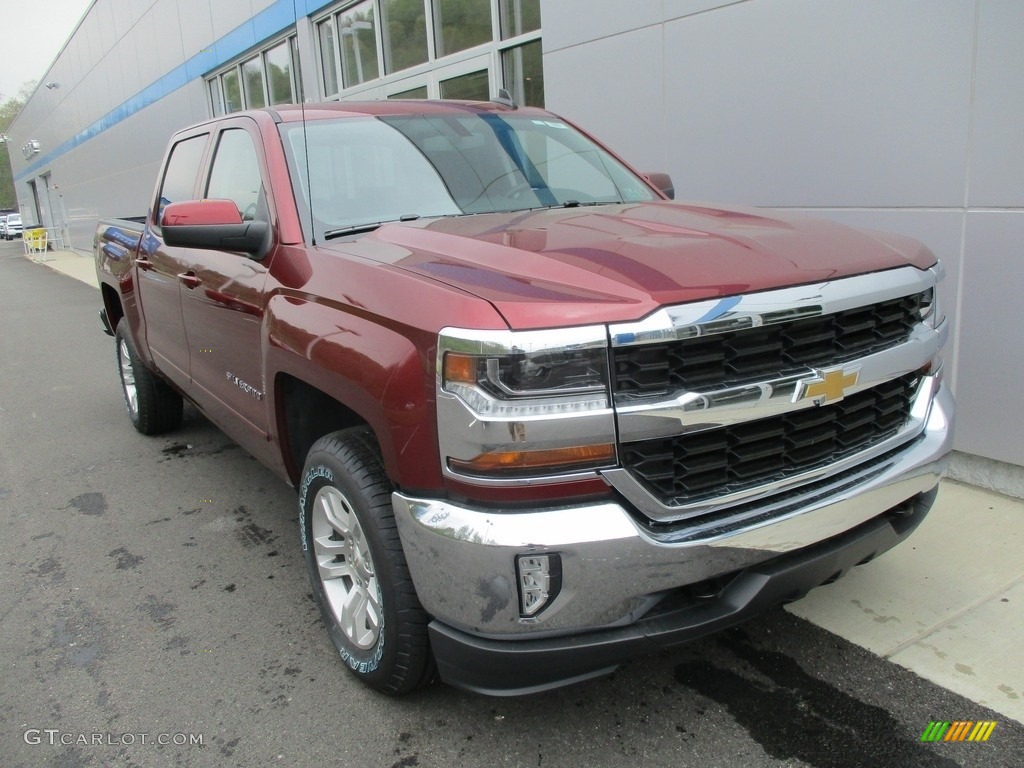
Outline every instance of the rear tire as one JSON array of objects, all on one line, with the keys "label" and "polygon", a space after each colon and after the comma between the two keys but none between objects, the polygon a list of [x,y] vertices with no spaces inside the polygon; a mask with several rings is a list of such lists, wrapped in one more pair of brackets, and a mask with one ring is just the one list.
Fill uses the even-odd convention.
[{"label": "rear tire", "polygon": [[401,545],[391,505],[392,486],[383,469],[376,442],[367,428],[359,427],[333,433],[317,441],[309,451],[302,477],[299,502],[302,547],[315,599],[332,641],[349,670],[366,685],[389,695],[402,695],[429,683],[435,671],[427,634],[428,618],[417,597]]},{"label": "rear tire", "polygon": [[126,321],[122,320],[118,325],[115,333],[116,355],[125,404],[131,422],[141,434],[154,435],[169,431],[179,426],[182,419],[183,405],[182,396],[146,367],[140,358],[128,331]]}]

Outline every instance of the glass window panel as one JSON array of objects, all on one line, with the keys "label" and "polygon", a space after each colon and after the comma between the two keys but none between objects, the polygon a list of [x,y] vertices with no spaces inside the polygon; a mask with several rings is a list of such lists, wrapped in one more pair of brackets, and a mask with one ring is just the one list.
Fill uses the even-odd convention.
[{"label": "glass window panel", "polygon": [[491,41],[492,37],[490,0],[433,0],[436,50],[440,57]]},{"label": "glass window panel", "polygon": [[537,30],[541,28],[540,19],[540,0],[499,0],[499,6],[501,33],[502,39],[507,39],[528,32]]},{"label": "glass window panel", "polygon": [[285,41],[264,53],[270,100],[271,105],[295,102],[292,91],[291,64],[288,42]]},{"label": "glass window panel", "polygon": [[294,75],[293,82],[296,90],[295,99],[297,104],[303,100],[302,71],[298,51],[297,37],[293,37],[289,39],[289,47]]},{"label": "glass window panel", "polygon": [[242,63],[242,73],[244,84],[245,101],[247,108],[261,108],[266,106],[263,83],[263,71],[259,56]]},{"label": "glass window panel", "polygon": [[257,219],[266,220],[267,215],[264,205],[261,211],[261,200],[262,184],[258,161],[252,138],[246,131],[239,129],[223,131],[217,147],[206,195],[210,199],[230,199],[237,205],[242,221],[251,221]]},{"label": "glass window panel", "polygon": [[220,82],[217,77],[212,80],[208,81],[208,87],[210,95],[213,116],[217,117],[224,114],[224,104],[220,86]]},{"label": "glass window panel", "polygon": [[243,109],[243,104],[241,96],[240,85],[237,69],[232,69],[222,75],[222,82],[225,101],[225,111],[229,113]]},{"label": "glass window panel", "polygon": [[487,112],[437,116],[415,115],[381,115],[378,119],[402,132],[422,153],[444,180],[445,186],[464,213],[483,213],[565,205],[634,202],[653,200],[655,195],[642,180],[592,141],[557,118],[538,119],[509,111],[501,113]]},{"label": "glass window panel", "polygon": [[440,94],[442,99],[456,99],[465,100],[488,101],[490,97],[488,74],[486,70],[475,72],[441,81],[440,86]]},{"label": "glass window panel", "polygon": [[298,181],[300,211],[305,222],[312,218],[317,241],[333,230],[363,223],[397,220],[406,215],[437,216],[457,214],[459,210],[438,174],[422,153],[404,136],[376,119],[352,119],[313,121],[304,126],[300,124],[282,125],[282,136],[294,178]]},{"label": "glass window panel", "polygon": [[389,99],[427,99],[428,97],[427,86],[422,86],[395,93],[388,96]]},{"label": "glass window panel", "polygon": [[321,67],[323,75],[324,91],[326,96],[336,95],[339,91],[339,80],[336,53],[336,41],[334,19],[330,18],[319,24]]},{"label": "glass window panel", "polygon": [[383,27],[382,32],[386,73],[391,73],[426,62],[428,57],[424,0],[381,0],[383,19]]},{"label": "glass window panel", "polygon": [[544,86],[541,41],[537,40],[502,52],[503,80],[504,88],[508,90],[518,105],[544,107]]},{"label": "glass window panel", "polygon": [[169,203],[190,200],[195,196],[195,187],[201,162],[208,138],[207,133],[175,144],[171,152],[161,187],[157,215],[157,219],[159,223],[165,205]]},{"label": "glass window panel", "polygon": [[360,84],[379,77],[377,61],[377,46],[373,2],[365,2],[350,9],[338,16],[338,26],[341,43],[344,86],[349,87]]}]

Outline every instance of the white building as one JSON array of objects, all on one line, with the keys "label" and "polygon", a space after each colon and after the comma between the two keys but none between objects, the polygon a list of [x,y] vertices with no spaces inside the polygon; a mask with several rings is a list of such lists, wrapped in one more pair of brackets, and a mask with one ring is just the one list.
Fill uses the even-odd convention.
[{"label": "white building", "polygon": [[1024,308],[1024,6],[1019,0],[424,0],[216,0],[95,0],[9,132],[17,191],[24,218],[66,232],[75,248],[87,249],[98,217],[141,215],[171,131],[228,110],[307,99],[418,97],[486,98],[505,86],[520,103],[544,105],[588,127],[637,167],[671,172],[678,197],[804,210],[853,224],[908,234],[923,241],[944,260],[948,275],[941,298],[954,327],[947,360],[959,402],[957,475],[1024,496],[1024,443],[1014,394],[1024,371]]}]

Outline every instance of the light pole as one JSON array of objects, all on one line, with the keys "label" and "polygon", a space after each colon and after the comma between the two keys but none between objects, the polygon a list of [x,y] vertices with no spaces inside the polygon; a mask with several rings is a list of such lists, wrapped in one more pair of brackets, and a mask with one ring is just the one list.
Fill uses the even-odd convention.
[{"label": "light pole", "polygon": [[353,41],[353,50],[356,62],[356,73],[359,85],[364,82],[364,77],[361,56],[361,51],[359,39],[359,31],[364,30],[372,30],[373,26],[370,22],[364,21],[355,21],[344,27],[341,31],[342,38],[351,37]]}]

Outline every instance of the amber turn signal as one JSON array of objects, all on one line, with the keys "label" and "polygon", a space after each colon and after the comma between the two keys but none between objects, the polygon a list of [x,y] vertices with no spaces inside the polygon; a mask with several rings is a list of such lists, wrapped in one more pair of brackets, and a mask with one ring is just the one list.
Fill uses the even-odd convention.
[{"label": "amber turn signal", "polygon": [[613,463],[615,454],[613,444],[600,444],[553,449],[517,451],[498,451],[483,453],[470,460],[449,459],[449,465],[452,470],[473,474],[514,474],[520,472],[532,472],[538,470],[563,470],[588,468]]},{"label": "amber turn signal", "polygon": [[477,383],[478,358],[460,353],[449,352],[444,355],[444,382],[458,382],[472,385]]}]

